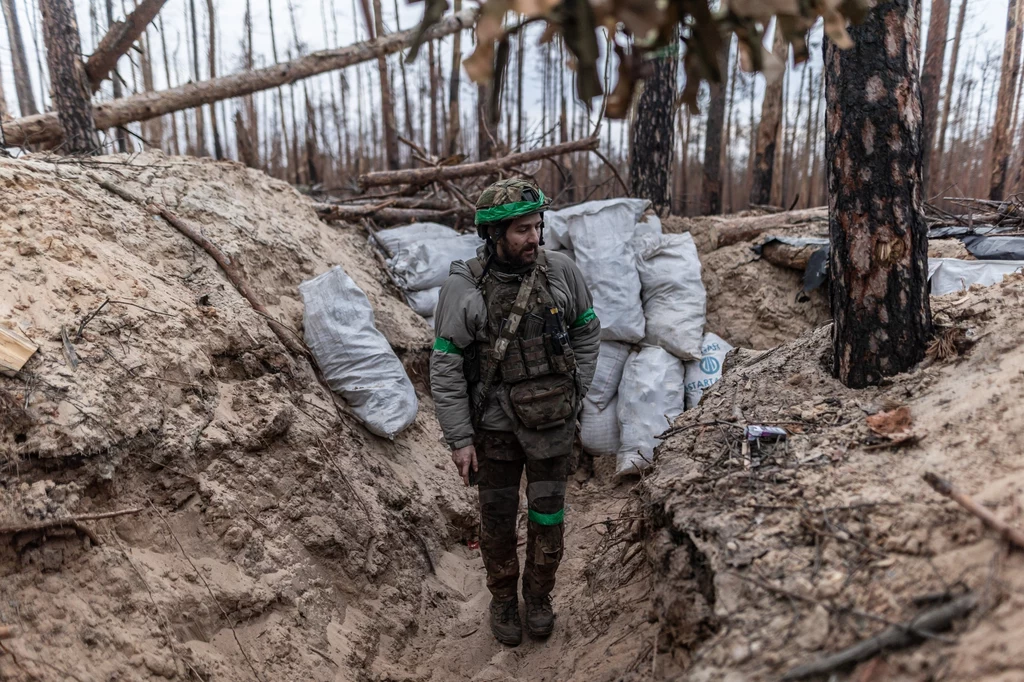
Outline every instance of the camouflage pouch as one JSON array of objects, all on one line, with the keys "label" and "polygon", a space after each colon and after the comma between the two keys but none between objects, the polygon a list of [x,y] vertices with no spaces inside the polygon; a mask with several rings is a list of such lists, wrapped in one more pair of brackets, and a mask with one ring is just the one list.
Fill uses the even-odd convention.
[{"label": "camouflage pouch", "polygon": [[548,352],[545,346],[544,338],[540,335],[532,338],[525,338],[520,341],[520,347],[527,375],[530,377],[540,377],[551,373],[551,368],[548,359]]},{"label": "camouflage pouch", "polygon": [[522,381],[528,378],[527,370],[521,350],[521,341],[518,339],[511,339],[508,344],[505,356],[500,365],[502,381],[508,384],[514,384]]},{"label": "camouflage pouch", "polygon": [[509,393],[510,402],[518,418],[526,428],[540,431],[563,426],[571,419],[575,420],[575,383],[573,377],[569,375],[551,374],[522,382],[512,387]]}]

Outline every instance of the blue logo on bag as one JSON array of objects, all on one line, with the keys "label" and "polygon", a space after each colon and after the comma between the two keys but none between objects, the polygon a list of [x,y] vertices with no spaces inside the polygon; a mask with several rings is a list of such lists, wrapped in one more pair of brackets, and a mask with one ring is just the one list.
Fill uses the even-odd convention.
[{"label": "blue logo on bag", "polygon": [[699,366],[702,372],[706,374],[711,375],[718,373],[720,369],[720,363],[714,356],[708,356],[701,359]]}]

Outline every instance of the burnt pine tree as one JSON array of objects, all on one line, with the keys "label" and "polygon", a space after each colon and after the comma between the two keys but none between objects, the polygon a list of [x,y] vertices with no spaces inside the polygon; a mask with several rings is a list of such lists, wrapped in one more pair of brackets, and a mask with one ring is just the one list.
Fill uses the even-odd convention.
[{"label": "burnt pine tree", "polygon": [[47,55],[47,65],[50,73],[52,93],[56,110],[64,135],[62,151],[74,154],[96,154],[99,150],[91,101],[91,91],[81,58],[81,43],[72,0],[41,0],[42,23]]},{"label": "burnt pine tree", "polygon": [[[754,154],[750,203],[754,205],[766,205],[770,203],[777,143],[781,125],[782,113],[784,74],[780,73],[766,85]],[[789,45],[782,32],[777,26],[773,42],[772,55],[784,64],[787,60]]]},{"label": "burnt pine tree", "polygon": [[932,328],[927,279],[927,230],[921,211],[922,108],[917,69],[919,51],[915,0],[893,0],[876,5],[864,23],[850,30],[855,47],[841,51],[830,41],[825,41],[826,94],[827,98],[826,149],[829,201],[831,311],[833,319],[834,373],[845,385],[858,388],[878,383],[884,377],[904,371],[923,359]]},{"label": "burnt pine tree", "polygon": [[726,104],[726,85],[724,81],[729,74],[728,59],[730,51],[730,41],[725,41],[719,56],[719,67],[724,82],[710,82],[710,98],[706,128],[701,197],[701,215],[717,215],[721,213],[722,203],[721,160]]},{"label": "burnt pine tree", "polygon": [[931,11],[924,65],[921,76],[921,86],[923,105],[923,132],[922,187],[926,193],[930,191],[930,172],[931,156],[939,120],[939,97],[947,39],[950,4],[950,0],[932,0]]},{"label": "burnt pine tree", "polygon": [[674,42],[668,46],[665,57],[655,61],[653,75],[644,81],[644,88],[638,103],[635,121],[632,128],[633,144],[630,159],[630,183],[632,196],[651,200],[656,213],[669,206],[669,175],[672,168],[674,145],[674,103],[676,92],[676,77],[678,58],[678,43]]}]

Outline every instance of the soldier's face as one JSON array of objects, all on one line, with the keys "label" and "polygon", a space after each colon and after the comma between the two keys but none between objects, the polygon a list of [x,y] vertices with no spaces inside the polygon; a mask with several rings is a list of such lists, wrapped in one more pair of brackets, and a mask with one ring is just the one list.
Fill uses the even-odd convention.
[{"label": "soldier's face", "polygon": [[539,244],[543,221],[541,213],[518,218],[511,223],[504,236],[498,242],[499,256],[504,260],[515,265],[530,265],[536,261],[540,248]]}]

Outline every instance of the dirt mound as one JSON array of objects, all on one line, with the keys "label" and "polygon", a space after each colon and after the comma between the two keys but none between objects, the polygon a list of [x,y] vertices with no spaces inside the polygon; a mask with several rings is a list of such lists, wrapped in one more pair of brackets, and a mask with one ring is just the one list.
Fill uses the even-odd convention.
[{"label": "dirt mound", "polygon": [[[926,470],[948,478],[1007,522],[1024,526],[1024,455],[1021,447],[1024,358],[1024,319],[1020,314],[1024,277],[1015,275],[997,286],[933,299],[939,340],[922,366],[879,387],[860,391],[844,388],[828,372],[830,341],[827,327],[765,353],[740,352],[728,362],[725,377],[705,394],[700,407],[682,414],[658,454],[656,473],[648,480],[646,494],[653,513],[647,552],[655,570],[653,606],[659,620],[659,674],[690,680],[770,680],[805,661],[843,648],[969,590],[979,597],[979,607],[948,636],[865,663],[849,680],[1007,680],[1024,678],[1024,651],[1017,645],[1024,630],[1020,595],[1024,586],[1024,558],[1010,553],[979,521],[930,489],[921,478]],[[743,424],[782,425],[792,433],[788,442],[743,449]],[[870,416],[897,409],[898,415]]]}]

